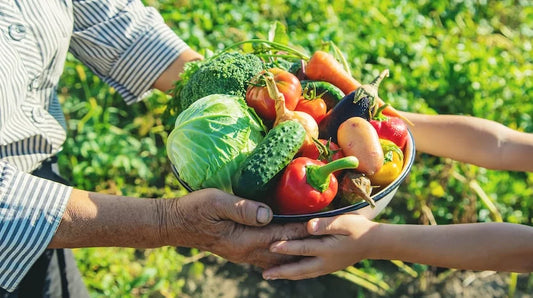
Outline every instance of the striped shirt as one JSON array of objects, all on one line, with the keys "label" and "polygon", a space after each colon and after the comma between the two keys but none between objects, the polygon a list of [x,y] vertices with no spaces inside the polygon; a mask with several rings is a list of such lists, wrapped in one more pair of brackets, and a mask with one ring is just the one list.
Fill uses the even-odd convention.
[{"label": "striped shirt", "polygon": [[59,152],[66,137],[66,123],[56,95],[56,88],[62,72],[68,50],[112,87],[116,89],[127,103],[133,103],[142,99],[156,79],[187,46],[164,22],[156,10],[145,6],[138,0],[24,0],[6,1],[0,0],[0,287],[12,292],[35,261],[47,247],[60,222],[72,189],[61,184],[35,177],[30,174],[42,161]]}]

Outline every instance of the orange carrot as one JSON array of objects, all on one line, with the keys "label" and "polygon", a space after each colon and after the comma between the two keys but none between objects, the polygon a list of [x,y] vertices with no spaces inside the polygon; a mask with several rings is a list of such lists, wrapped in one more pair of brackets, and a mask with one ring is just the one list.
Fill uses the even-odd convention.
[{"label": "orange carrot", "polygon": [[[348,71],[343,66],[333,55],[323,51],[315,51],[307,63],[305,70],[305,74],[309,79],[329,82],[339,88],[346,94],[351,93],[362,85],[359,81],[352,77]],[[399,113],[396,109],[389,105],[383,111],[384,114],[401,118],[409,124],[414,125],[408,119]],[[378,106],[384,105],[384,101],[378,97],[376,98]]]},{"label": "orange carrot", "polygon": [[348,94],[361,86],[361,84],[346,71],[341,63],[332,55],[323,51],[316,51],[309,60],[305,68],[305,74],[309,79],[329,82],[339,88],[346,94]]}]

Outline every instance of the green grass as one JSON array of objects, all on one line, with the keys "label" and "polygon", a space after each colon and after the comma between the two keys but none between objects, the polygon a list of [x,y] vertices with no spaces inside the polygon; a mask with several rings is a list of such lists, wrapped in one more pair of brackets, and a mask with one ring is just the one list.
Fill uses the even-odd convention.
[{"label": "green grass", "polygon": [[[201,52],[216,51],[235,42],[255,37],[264,38],[272,24],[278,21],[286,26],[291,44],[308,53],[320,48],[322,42],[333,41],[345,55],[355,77],[367,83],[382,70],[388,68],[392,74],[381,85],[379,94],[398,109],[427,113],[449,113],[471,115],[494,120],[521,131],[533,132],[533,1],[366,1],[288,0],[222,1],[146,1],[161,11],[168,24],[195,49]],[[60,166],[75,186],[83,189],[135,196],[154,197],[175,197],[185,194],[171,174],[164,144],[171,127],[161,118],[169,97],[157,92],[141,103],[127,107],[115,92],[70,57],[61,81],[60,95],[68,119],[69,139],[60,157]],[[493,171],[440,158],[418,154],[412,171],[392,202],[377,220],[385,222],[427,224],[434,220],[439,224],[499,220],[533,225],[533,173]],[[186,256],[171,248],[140,251],[129,249],[76,249],[76,256],[92,295],[111,297],[178,296],[191,276],[203,274],[203,265],[195,259],[196,251]],[[400,286],[385,276],[375,262],[365,261],[339,275],[361,286],[366,293]],[[414,264],[395,264],[396,275],[419,276],[430,272],[430,267]],[[509,282],[509,291],[520,285]],[[533,288],[530,281],[525,287]]]}]

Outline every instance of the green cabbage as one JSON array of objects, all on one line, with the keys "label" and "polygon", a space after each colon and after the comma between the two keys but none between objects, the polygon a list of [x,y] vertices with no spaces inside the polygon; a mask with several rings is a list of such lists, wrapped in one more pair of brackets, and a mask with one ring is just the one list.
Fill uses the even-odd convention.
[{"label": "green cabbage", "polygon": [[264,137],[266,129],[262,122],[253,109],[249,108],[242,97],[228,95],[214,94],[199,99],[178,115],[173,129],[167,140],[167,155],[179,174],[180,178],[188,184],[194,190],[211,187],[217,188],[232,193],[232,180],[241,164],[244,160]]}]

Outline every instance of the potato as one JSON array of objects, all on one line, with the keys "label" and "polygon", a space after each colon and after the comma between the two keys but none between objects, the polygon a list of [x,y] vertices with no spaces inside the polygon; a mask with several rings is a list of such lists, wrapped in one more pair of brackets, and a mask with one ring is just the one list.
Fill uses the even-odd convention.
[{"label": "potato", "polygon": [[372,175],[378,171],[383,166],[384,160],[384,156],[377,132],[367,119],[359,117],[351,117],[343,122],[339,127],[337,131],[337,136],[338,144],[346,156],[351,155],[357,157],[359,160],[359,166],[356,170],[368,175]]}]

